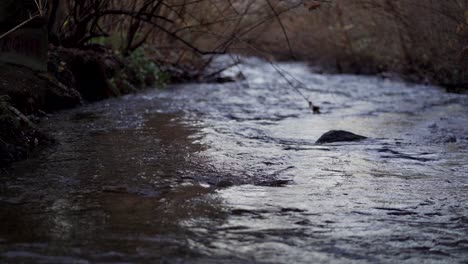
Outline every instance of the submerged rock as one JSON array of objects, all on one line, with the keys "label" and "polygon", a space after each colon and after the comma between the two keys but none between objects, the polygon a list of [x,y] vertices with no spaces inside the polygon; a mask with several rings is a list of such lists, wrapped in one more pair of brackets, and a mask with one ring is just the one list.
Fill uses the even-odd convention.
[{"label": "submerged rock", "polygon": [[368,138],[367,137],[355,134],[347,131],[339,130],[332,130],[328,132],[327,132],[320,137],[316,142],[316,144],[320,144],[338,142],[350,142],[363,140]]}]

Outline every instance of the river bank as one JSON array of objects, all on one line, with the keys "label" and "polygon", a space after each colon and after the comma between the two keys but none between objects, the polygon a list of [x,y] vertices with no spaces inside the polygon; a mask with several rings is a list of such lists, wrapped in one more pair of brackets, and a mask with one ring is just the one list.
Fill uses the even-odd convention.
[{"label": "river bank", "polygon": [[[162,87],[169,83],[198,82],[218,82],[235,81],[233,77],[221,77],[222,71],[215,70],[215,75],[208,74],[205,76],[203,71],[190,69],[171,65],[156,65],[143,50],[137,50],[132,55],[125,57],[101,46],[91,46],[87,49],[69,49],[51,46],[48,55],[48,73],[39,73],[24,67],[7,64],[0,65],[0,117],[4,120],[0,137],[0,167],[8,166],[11,162],[27,158],[33,154],[36,147],[49,145],[53,140],[47,135],[37,129],[35,124],[49,113],[78,106],[84,103],[97,101],[140,91],[148,87]],[[428,84],[432,82],[427,76],[410,73],[386,72],[379,69],[372,64],[355,67],[339,65],[332,65],[328,63],[310,62],[310,70],[317,73],[338,74],[348,73],[379,76],[384,79]],[[447,92],[466,93],[466,86],[446,86]],[[282,56],[277,54],[277,59],[281,60]]]},{"label": "river bank", "polygon": [[28,68],[11,64],[0,64],[0,117],[2,121],[0,136],[0,169],[15,161],[28,158],[36,147],[46,145],[52,142],[49,136],[37,129],[36,124],[39,120],[56,111],[76,107],[82,104],[119,96],[140,91],[148,87],[163,87],[169,82],[174,83],[201,79],[203,77],[183,68],[169,65],[156,65],[143,50],[137,50],[127,57],[101,46],[91,46],[87,49],[75,49],[50,46],[48,54],[48,71],[44,73],[35,71]]},{"label": "river bank", "polygon": [[[278,67],[291,73],[303,84],[301,92],[322,108],[322,115],[312,115],[307,104],[268,62],[257,58],[243,58],[241,64],[227,71],[225,75],[235,75],[240,69],[247,80],[235,83],[187,84],[171,85],[162,90],[151,89],[54,113],[40,123],[39,127],[61,142],[29,159],[17,162],[2,172],[0,184],[0,262],[56,263],[132,262],[139,263],[292,263],[464,263],[467,257],[468,181],[467,177],[468,129],[465,125],[468,118],[467,95],[446,93],[442,88],[426,85],[415,85],[373,77],[311,73],[309,67],[301,63],[278,63]],[[342,128],[369,138],[362,141],[316,145],[316,141],[324,132]]]}]

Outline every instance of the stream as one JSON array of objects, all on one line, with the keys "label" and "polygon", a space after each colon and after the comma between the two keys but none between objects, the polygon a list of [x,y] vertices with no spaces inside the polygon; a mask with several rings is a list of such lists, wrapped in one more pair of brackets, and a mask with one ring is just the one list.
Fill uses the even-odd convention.
[{"label": "stream", "polygon": [[[468,263],[468,95],[450,94],[437,87],[411,84],[366,76],[318,74],[302,63],[278,63],[284,75],[321,109],[322,115],[313,115],[306,102],[270,64],[258,58],[242,58],[242,63],[224,72],[225,76],[234,76],[240,71],[246,80],[222,84],[183,84],[99,102],[50,115],[40,125],[55,137],[58,143],[0,173],[0,263]],[[370,138],[361,142],[314,144],[322,134],[333,129],[347,130]],[[229,64],[230,56],[217,59],[217,64]]]}]

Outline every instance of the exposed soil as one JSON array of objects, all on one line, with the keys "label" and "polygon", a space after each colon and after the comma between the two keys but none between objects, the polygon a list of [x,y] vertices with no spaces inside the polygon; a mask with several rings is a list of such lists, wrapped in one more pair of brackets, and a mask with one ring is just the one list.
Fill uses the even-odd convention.
[{"label": "exposed soil", "polygon": [[[49,52],[48,73],[40,73],[24,67],[8,64],[0,64],[0,90],[1,102],[0,115],[2,119],[0,139],[2,153],[0,155],[0,167],[4,167],[13,161],[26,158],[33,149],[43,143],[40,138],[48,138],[35,127],[34,122],[48,113],[81,105],[85,101],[95,101],[127,93],[121,86],[111,85],[109,79],[124,67],[125,63],[115,55],[106,50],[83,50],[56,48],[51,48]],[[128,78],[128,83],[132,84],[132,79]]]}]

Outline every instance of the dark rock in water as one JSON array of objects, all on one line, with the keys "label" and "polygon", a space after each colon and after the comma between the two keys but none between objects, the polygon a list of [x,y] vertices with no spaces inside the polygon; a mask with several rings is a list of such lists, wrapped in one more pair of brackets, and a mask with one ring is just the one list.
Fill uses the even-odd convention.
[{"label": "dark rock in water", "polygon": [[358,141],[366,139],[368,137],[366,137],[349,132],[341,130],[332,130],[322,135],[316,142],[316,144],[320,144],[338,142],[347,142]]},{"label": "dark rock in water", "polygon": [[289,184],[293,183],[293,181],[291,180],[286,180],[288,179],[282,180],[284,179],[277,179],[279,180],[274,180],[262,181],[256,184],[256,185],[260,186],[273,187],[284,187]]},{"label": "dark rock in water", "polygon": [[235,184],[231,181],[227,180],[222,180],[220,181],[216,184],[217,189],[218,188],[228,188],[233,186]]},{"label": "dark rock in water", "polygon": [[448,134],[450,135],[447,135],[441,139],[441,142],[446,143],[456,143],[457,141],[456,135],[455,137],[453,134]]}]

